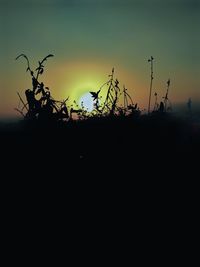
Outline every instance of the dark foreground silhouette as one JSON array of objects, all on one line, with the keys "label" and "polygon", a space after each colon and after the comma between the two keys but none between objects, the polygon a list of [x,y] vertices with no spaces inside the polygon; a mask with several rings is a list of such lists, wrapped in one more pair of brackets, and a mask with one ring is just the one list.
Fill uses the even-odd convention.
[{"label": "dark foreground silhouette", "polygon": [[[192,123],[161,114],[163,116],[141,116],[134,120],[130,117],[89,119],[85,121],[74,121],[66,123],[48,123],[24,121],[16,125],[4,128],[0,130],[1,152],[1,168],[2,172],[1,181],[7,185],[2,186],[4,204],[6,208],[9,228],[13,229],[12,223],[19,218],[25,218],[23,225],[29,220],[34,224],[32,231],[38,223],[41,231],[40,221],[46,216],[48,221],[44,226],[55,223],[60,225],[56,229],[75,228],[78,233],[83,232],[83,226],[86,229],[97,226],[92,222],[97,221],[99,225],[98,230],[94,229],[95,234],[105,228],[110,231],[117,222],[118,228],[115,233],[119,231],[120,227],[128,231],[133,229],[136,234],[152,241],[157,236],[165,242],[169,239],[174,240],[175,236],[181,243],[186,237],[187,221],[195,221],[196,207],[197,187],[199,167],[200,135],[199,129]],[[111,219],[110,228],[108,225]],[[12,219],[10,214],[14,214]]]},{"label": "dark foreground silhouette", "polygon": [[[100,105],[99,96],[100,89],[96,92],[90,92],[94,100],[95,111],[92,115],[82,110],[67,107],[67,99],[63,101],[57,101],[52,98],[50,90],[37,80],[44,70],[44,62],[51,54],[41,60],[35,74],[30,68],[28,57],[23,54],[18,57],[24,56],[27,61],[27,66],[32,78],[32,88],[25,91],[26,99],[19,94],[20,102],[17,111],[25,117],[22,122],[4,125],[0,123],[1,174],[2,220],[4,224],[2,228],[6,235],[5,248],[8,241],[15,249],[20,246],[19,240],[22,240],[22,234],[25,230],[26,239],[24,243],[30,251],[27,240],[43,246],[41,251],[44,251],[44,242],[38,242],[44,238],[52,244],[53,231],[69,244],[69,233],[73,234],[73,242],[86,246],[89,233],[104,244],[111,238],[115,241],[120,238],[120,230],[126,238],[140,248],[144,245],[149,249],[154,248],[153,254],[162,255],[158,249],[155,250],[154,243],[157,243],[162,252],[167,250],[167,256],[163,257],[164,261],[169,255],[170,250],[177,254],[177,240],[185,246],[187,235],[186,231],[189,227],[189,236],[196,236],[192,232],[198,211],[195,205],[197,196],[194,190],[198,181],[200,141],[199,116],[196,121],[192,119],[191,101],[188,102],[189,115],[190,119],[177,118],[168,112],[171,106],[168,96],[170,81],[168,79],[166,96],[159,106],[156,92],[154,111],[150,112],[153,76],[153,56],[149,61],[151,65],[151,74],[148,115],[141,115],[136,103],[133,103],[125,87],[120,91],[118,79],[113,80],[114,68],[109,78],[107,96],[104,103]],[[79,120],[70,120],[73,112],[78,112]],[[117,102],[121,95],[124,99],[124,106],[120,107]],[[142,258],[149,258],[142,248]],[[162,243],[167,244],[168,248],[164,250]],[[192,221],[192,225],[188,226],[188,221]],[[63,238],[66,231],[67,237]]]},{"label": "dark foreground silhouette", "polygon": [[110,175],[118,173],[118,170],[123,170],[122,178],[132,177],[135,179],[140,179],[137,173],[142,173],[147,172],[147,177],[157,177],[161,179],[168,174],[171,179],[177,171],[183,172],[184,168],[192,171],[198,157],[200,146],[200,133],[198,125],[190,121],[177,118],[169,114],[153,114],[149,116],[146,115],[134,118],[130,117],[117,117],[91,118],[84,121],[73,121],[65,123],[61,122],[33,121],[23,121],[5,126],[1,126],[0,136],[1,146],[1,154],[4,162],[11,166],[16,165],[19,172],[28,167],[26,174],[27,179],[33,172],[44,175],[52,171],[65,172],[65,176],[69,177],[70,170],[74,170],[75,173],[82,170],[75,168],[79,165],[87,172],[80,175],[91,175],[102,174],[102,176],[107,176],[106,169],[111,171]]},{"label": "dark foreground silhouette", "polygon": [[[198,171],[198,156],[200,149],[199,117],[194,120],[191,101],[188,102],[188,111],[186,119],[173,116],[171,103],[169,99],[170,78],[167,82],[166,94],[159,104],[157,92],[155,95],[155,103],[153,111],[150,110],[151,102],[153,75],[153,57],[149,60],[151,68],[149,102],[148,115],[142,115],[137,103],[134,103],[125,86],[121,89],[118,79],[114,78],[114,67],[107,81],[96,91],[90,91],[94,102],[94,110],[90,113],[82,106],[78,107],[75,101],[71,107],[68,103],[68,98],[62,101],[57,101],[51,96],[50,89],[39,80],[44,71],[44,63],[54,55],[50,54],[40,61],[38,67],[33,71],[30,66],[29,61],[26,55],[22,54],[16,58],[25,58],[27,63],[27,72],[31,74],[32,86],[25,90],[25,96],[18,93],[19,103],[17,110],[25,118],[21,122],[1,127],[0,133],[1,151],[2,156],[1,165],[7,178],[12,172],[12,181],[18,187],[28,184],[30,188],[41,188],[45,190],[50,185],[54,187],[58,186],[59,190],[68,190],[70,182],[76,184],[75,188],[79,187],[82,194],[90,187],[92,192],[107,188],[111,191],[118,185],[119,194],[125,195],[121,188],[125,187],[125,192],[139,188],[148,195],[157,192],[167,192],[172,189],[179,190],[182,185],[188,186],[189,182],[196,178]],[[102,103],[100,94],[101,90],[106,90],[106,98]],[[74,112],[77,116],[78,120],[73,119]],[[123,99],[123,105],[120,104],[119,99]],[[9,181],[5,177],[3,181]]]}]

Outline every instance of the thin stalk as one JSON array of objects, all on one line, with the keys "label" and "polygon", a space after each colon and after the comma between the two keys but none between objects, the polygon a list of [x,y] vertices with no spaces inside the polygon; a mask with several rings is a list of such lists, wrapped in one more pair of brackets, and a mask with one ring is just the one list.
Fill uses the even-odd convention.
[{"label": "thin stalk", "polygon": [[151,63],[151,69],[150,84],[150,90],[149,97],[148,110],[148,114],[150,114],[151,99],[152,90],[153,80],[154,76],[153,78],[153,61],[154,59],[151,55],[151,58],[147,61]]}]

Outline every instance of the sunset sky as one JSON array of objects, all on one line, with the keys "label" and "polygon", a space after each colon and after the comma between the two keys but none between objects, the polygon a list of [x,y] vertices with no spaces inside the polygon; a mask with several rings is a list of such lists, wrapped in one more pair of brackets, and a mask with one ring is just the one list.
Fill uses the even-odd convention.
[{"label": "sunset sky", "polygon": [[37,68],[37,62],[50,53],[56,55],[45,63],[46,68],[43,76],[43,80],[46,86],[50,87],[53,96],[57,99],[65,99],[68,95],[72,99],[78,101],[83,94],[89,91],[96,91],[108,78],[113,66],[121,86],[126,85],[134,101],[143,109],[147,108],[149,90],[150,70],[148,59],[151,55],[155,57],[153,92],[157,92],[159,97],[165,96],[166,82],[170,77],[171,81],[170,96],[172,103],[186,102],[190,96],[194,101],[200,101],[200,0],[194,0],[17,0],[0,0],[0,74],[0,118],[18,115],[14,109],[18,104],[17,90],[23,96],[24,90],[31,87],[31,76],[25,72],[27,63],[22,59],[15,61],[16,56],[23,53],[29,57],[32,68]]}]

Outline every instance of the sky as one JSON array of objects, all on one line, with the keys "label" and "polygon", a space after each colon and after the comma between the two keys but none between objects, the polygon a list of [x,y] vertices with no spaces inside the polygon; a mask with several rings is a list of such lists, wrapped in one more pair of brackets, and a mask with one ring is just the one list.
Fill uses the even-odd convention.
[{"label": "sky", "polygon": [[[153,92],[157,92],[160,99],[165,95],[166,82],[170,77],[171,83],[169,95],[172,103],[186,102],[189,97],[194,101],[200,101],[200,36],[199,32],[200,18],[200,0],[56,0],[0,0],[0,93],[0,117],[10,117],[18,115],[14,109],[19,103],[16,91],[20,93],[25,101],[24,90],[31,87],[31,77],[26,71],[26,62],[22,59],[14,60],[21,52],[28,56],[33,69],[37,67],[37,62],[50,53],[55,55],[46,62],[45,71],[41,80],[49,87],[54,98],[62,100],[70,95],[70,101],[74,100],[78,101],[87,91],[96,91],[106,81],[113,67],[115,68],[115,77],[119,79],[121,86],[125,85],[134,101],[142,110],[147,109],[150,78],[150,65],[147,58],[154,57],[154,69]],[[152,97],[152,108],[154,102]]]}]

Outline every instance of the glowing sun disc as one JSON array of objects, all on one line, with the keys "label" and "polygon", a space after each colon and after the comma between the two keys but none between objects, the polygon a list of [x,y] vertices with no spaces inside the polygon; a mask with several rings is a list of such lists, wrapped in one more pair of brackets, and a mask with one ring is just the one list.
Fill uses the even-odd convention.
[{"label": "glowing sun disc", "polygon": [[83,104],[84,109],[88,111],[89,112],[91,112],[94,108],[94,104],[93,99],[90,93],[88,92],[84,94],[80,97],[79,101],[79,105],[81,108]]}]

